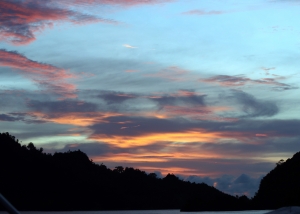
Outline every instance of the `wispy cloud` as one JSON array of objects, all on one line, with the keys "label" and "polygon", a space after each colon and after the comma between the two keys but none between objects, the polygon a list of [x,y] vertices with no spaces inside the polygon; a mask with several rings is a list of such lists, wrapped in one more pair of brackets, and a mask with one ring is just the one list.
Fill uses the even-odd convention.
[{"label": "wispy cloud", "polygon": [[279,109],[275,102],[269,101],[259,100],[254,97],[254,96],[249,94],[242,91],[234,91],[234,96],[242,106],[242,110],[247,114],[247,117],[253,117],[266,116],[270,117],[276,115],[279,111]]},{"label": "wispy cloud", "polygon": [[123,47],[132,49],[136,49],[137,47],[129,45],[130,44],[123,44]]},{"label": "wispy cloud", "polygon": [[270,75],[270,71],[273,70],[277,69],[274,67],[267,68],[265,67],[261,67],[262,71],[263,69],[266,75]]},{"label": "wispy cloud", "polygon": [[4,49],[0,49],[0,66],[10,67],[13,71],[16,70],[26,77],[30,79],[36,83],[41,87],[47,90],[64,98],[75,98],[76,96],[75,91],[76,89],[75,85],[66,82],[66,80],[70,78],[74,78],[75,76],[64,69],[59,68],[51,65],[34,61],[29,59],[23,55],[17,52],[13,51],[8,51]]},{"label": "wispy cloud", "polygon": [[80,12],[81,6],[88,7],[102,6],[109,5],[127,7],[142,5],[152,5],[166,3],[174,1],[175,0],[117,0],[119,1],[111,0],[50,0],[46,1],[32,0],[15,0],[11,1],[5,0],[0,3],[0,23],[1,27],[0,40],[8,41],[16,45],[23,45],[32,42],[36,39],[35,35],[36,33],[44,30],[44,28],[51,27],[60,22],[68,22],[76,24],[86,24],[96,22],[101,22],[109,24],[121,24],[118,21],[110,19],[103,18],[98,15],[93,15]]},{"label": "wispy cloud", "polygon": [[231,108],[226,107],[222,107],[204,106],[196,106],[192,107],[188,106],[164,106],[163,109],[165,115],[175,117],[179,115],[182,117],[186,117],[195,120],[200,120],[217,121],[221,122],[223,121],[230,122],[234,122],[238,120],[237,118],[232,118],[219,116],[215,113],[226,111],[230,109]]},{"label": "wispy cloud", "polygon": [[148,5],[159,4],[171,2],[176,1],[174,0],[61,0],[65,3],[70,4],[80,4],[85,5],[90,4],[88,5],[95,4],[107,4],[112,5],[129,6]]},{"label": "wispy cloud", "polygon": [[161,71],[151,74],[145,74],[145,76],[150,77],[166,79],[171,81],[178,82],[185,81],[189,79],[188,73],[189,75],[190,73],[189,71],[176,66],[171,66],[169,67],[161,70]]},{"label": "wispy cloud", "polygon": [[11,1],[5,0],[0,1],[0,40],[9,42],[15,45],[22,45],[27,44],[33,42],[36,38],[35,34],[42,31],[46,28],[52,27],[55,23],[64,22],[70,22],[76,24],[81,24],[95,22],[102,22],[112,24],[116,24],[117,22],[113,20],[105,19],[91,15],[81,13],[73,10],[57,7],[56,1],[22,0],[15,0]]},{"label": "wispy cloud", "polygon": [[[231,87],[243,86],[247,84],[252,85],[258,84],[261,85],[268,85],[273,86],[272,88],[277,91],[289,90],[293,89],[297,89],[297,87],[294,87],[288,84],[282,83],[277,81],[278,78],[271,78],[253,79],[246,77],[243,75],[232,76],[228,75],[217,75],[210,78],[204,79],[199,79],[199,81],[204,82],[216,84],[218,84],[222,86]],[[285,79],[281,77],[279,78],[281,79]]]},{"label": "wispy cloud", "polygon": [[45,121],[44,120],[40,120],[38,117],[33,114],[29,113],[19,113],[11,112],[13,113],[1,114],[0,115],[0,121],[5,121],[9,122],[22,121],[26,123],[45,123]]},{"label": "wispy cloud", "polygon": [[200,16],[209,15],[220,15],[228,12],[224,11],[220,11],[214,10],[210,11],[198,10],[191,10],[189,11],[181,13],[184,15],[196,15]]}]

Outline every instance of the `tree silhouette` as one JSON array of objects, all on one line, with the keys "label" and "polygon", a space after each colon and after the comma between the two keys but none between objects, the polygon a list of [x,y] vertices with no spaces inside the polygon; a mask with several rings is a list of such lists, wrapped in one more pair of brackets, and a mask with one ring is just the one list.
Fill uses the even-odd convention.
[{"label": "tree silhouette", "polygon": [[258,191],[253,199],[253,203],[257,209],[275,209],[286,206],[300,206],[300,197],[299,199],[300,191],[300,182],[299,184],[300,176],[300,152],[297,152],[292,158],[285,161],[281,160],[277,163],[275,168],[268,173],[261,181],[260,186]]},{"label": "tree silhouette", "polygon": [[48,154],[44,153],[42,148],[37,149],[32,142],[27,145],[21,145],[17,139],[8,133],[0,133],[0,192],[20,210],[45,210],[49,211],[54,210],[125,210],[158,209],[178,209],[183,208],[197,210],[236,210],[245,209],[244,202],[244,198],[237,198],[223,193],[214,188],[203,183],[199,184],[192,183],[181,180],[173,174],[169,174],[160,180],[155,173],[146,174],[146,172],[130,167],[117,166],[112,170],[106,167],[103,163],[99,165],[90,160],[88,156],[80,150],[61,153]]}]

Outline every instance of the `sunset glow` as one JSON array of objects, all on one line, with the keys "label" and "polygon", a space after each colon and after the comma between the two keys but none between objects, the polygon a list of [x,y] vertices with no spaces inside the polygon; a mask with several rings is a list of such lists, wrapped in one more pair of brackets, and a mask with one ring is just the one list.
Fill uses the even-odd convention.
[{"label": "sunset glow", "polygon": [[300,81],[299,40],[300,28],[298,21],[300,5],[298,1],[238,0],[227,1],[181,0],[61,0],[42,1],[36,0],[1,0],[0,5],[0,132],[9,132],[25,144],[30,142],[50,153],[79,149],[86,153],[96,163],[103,163],[112,169],[116,166],[133,167],[163,175],[173,173],[185,179],[208,183],[219,188],[221,182],[245,174],[256,182],[245,193],[253,195],[261,177],[273,168],[279,160],[288,158],[300,150],[300,118],[299,91]]}]

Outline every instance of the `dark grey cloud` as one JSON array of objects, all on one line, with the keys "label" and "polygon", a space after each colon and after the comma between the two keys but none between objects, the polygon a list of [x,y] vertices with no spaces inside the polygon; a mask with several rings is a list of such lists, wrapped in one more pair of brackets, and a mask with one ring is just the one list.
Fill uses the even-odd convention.
[{"label": "dark grey cloud", "polygon": [[31,100],[27,102],[27,106],[31,109],[36,111],[53,113],[58,112],[70,112],[68,113],[77,112],[94,112],[97,110],[98,106],[97,104],[76,100],[65,100],[51,101],[47,101]]},{"label": "dark grey cloud", "polygon": [[[101,91],[97,97],[98,97],[104,100],[109,104],[119,104],[127,100],[141,98],[150,100],[155,102],[159,104],[159,106],[172,105],[198,105],[205,106],[205,100],[206,95],[198,95],[193,91],[195,90],[179,90],[179,93],[169,94],[158,95],[130,93],[121,92],[115,91]],[[181,91],[182,94],[180,94]]]},{"label": "dark grey cloud", "polygon": [[[300,133],[299,129],[300,125],[300,120],[259,120],[241,119],[237,121],[225,122],[198,120],[195,121],[181,118],[179,114],[178,118],[170,118],[164,119],[143,117],[117,116],[106,118],[107,123],[103,123],[95,124],[88,127],[96,134],[102,134],[104,133],[108,135],[131,136],[137,136],[150,133],[181,132],[187,131],[193,129],[200,129],[205,130],[208,132],[217,132],[222,133],[229,138],[241,137],[245,138],[258,138],[264,136],[256,136],[256,134],[264,134],[268,137],[299,137]],[[256,114],[263,112],[266,114],[267,110],[264,109],[267,107],[258,105],[262,110],[254,105],[254,107],[258,108]],[[127,129],[120,129],[126,125]],[[127,120],[127,124],[121,123]],[[241,133],[238,136],[237,133]]]},{"label": "dark grey cloud", "polygon": [[[225,154],[229,156],[238,156],[239,154],[243,154],[245,158],[249,157],[250,158],[254,156],[263,156],[267,157],[268,152],[271,156],[275,153],[281,153],[282,155],[294,153],[296,151],[300,151],[300,136],[298,137],[277,138],[277,137],[271,138],[273,137],[256,137],[254,136],[250,139],[257,144],[243,143],[237,143],[232,141],[212,144],[213,143],[204,143],[199,146],[202,150],[214,152],[220,154]],[[286,158],[283,155],[282,158]]]},{"label": "dark grey cloud", "polygon": [[118,92],[112,91],[103,91],[97,96],[100,98],[104,100],[109,104],[119,104],[127,100],[132,99],[139,97],[139,95],[131,93]]},{"label": "dark grey cloud", "polygon": [[[152,118],[136,117],[120,116],[112,117],[105,119],[109,122],[105,123],[101,123],[93,125],[88,128],[94,130],[94,134],[101,134],[106,133],[104,134],[108,135],[135,136],[152,133],[176,132],[181,132],[195,127],[196,125],[182,118],[174,119],[166,119]],[[128,127],[126,130],[120,129],[124,126]],[[126,122],[127,120],[127,124],[123,124],[119,122]]]},{"label": "dark grey cloud", "polygon": [[[266,134],[270,137],[274,136],[277,137],[299,137],[300,135],[300,129],[299,131],[300,124],[300,120],[279,120],[281,119],[273,120],[266,120],[260,119],[262,120],[241,120],[235,123],[230,124],[226,124],[223,128],[228,131],[248,132],[251,133],[264,133]],[[212,126],[214,128],[218,126]]]},{"label": "dark grey cloud", "polygon": [[270,117],[276,115],[279,111],[279,109],[275,102],[270,101],[266,101],[257,99],[252,95],[242,91],[236,90],[234,90],[233,93],[234,98],[242,105],[242,111],[248,115],[245,117],[258,117],[263,116]]},{"label": "dark grey cloud", "polygon": [[39,119],[35,116],[29,113],[9,113],[5,114],[0,114],[0,121],[14,122],[15,121],[22,121],[26,123],[45,123],[45,121]]},{"label": "dark grey cloud", "polygon": [[0,114],[0,121],[17,121],[21,119],[20,117],[14,117],[7,114]]},{"label": "dark grey cloud", "polygon": [[[85,134],[84,130],[80,131],[81,130],[71,130],[75,126],[61,124],[45,123],[41,124],[38,122],[32,122],[30,117],[25,117],[24,121],[17,122],[1,121],[0,124],[0,130],[3,132],[8,132],[13,135],[21,141],[27,144],[32,141],[37,147],[43,146],[46,142],[48,143],[53,141],[63,145],[66,141],[69,143],[74,140],[69,137],[73,135],[71,134],[76,134],[80,133]],[[59,136],[61,140],[57,140]],[[39,122],[44,122],[43,120]]]},{"label": "dark grey cloud", "polygon": [[[149,98],[152,100],[156,102],[161,106],[170,105],[196,105],[205,106],[205,97],[208,95],[197,95],[195,94],[187,96],[179,95],[174,95],[170,94],[172,95],[166,95],[155,97]],[[189,91],[189,92],[193,92],[194,91]],[[188,92],[188,90],[186,91]]]}]

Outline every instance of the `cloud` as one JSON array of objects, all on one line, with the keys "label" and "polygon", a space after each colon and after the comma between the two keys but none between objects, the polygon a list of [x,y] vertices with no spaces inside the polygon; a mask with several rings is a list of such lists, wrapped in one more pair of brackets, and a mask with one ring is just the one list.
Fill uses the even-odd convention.
[{"label": "cloud", "polygon": [[59,68],[51,65],[34,61],[27,58],[23,55],[15,51],[8,51],[4,49],[0,49],[0,66],[9,67],[13,70],[18,70],[21,74],[30,79],[36,83],[41,87],[46,89],[46,90],[58,95],[64,98],[75,98],[76,96],[75,92],[76,88],[75,85],[65,82],[65,80],[71,78],[76,77],[64,69]]},{"label": "cloud", "polygon": [[15,121],[19,120],[19,118],[13,117],[7,114],[0,114],[0,121]]},{"label": "cloud", "polygon": [[189,71],[176,66],[171,66],[165,69],[162,69],[162,70],[156,73],[151,74],[147,74],[144,76],[149,77],[160,78],[169,80],[173,82],[177,82],[186,81],[190,79],[188,76],[188,75],[190,72]]},{"label": "cloud", "polygon": [[[148,118],[117,117],[113,118],[108,118],[109,122],[105,123],[96,124],[89,127],[94,133],[89,137],[93,140],[105,142],[109,144],[125,148],[130,147],[136,145],[146,145],[151,144],[157,142],[173,141],[178,142],[192,142],[204,140],[211,141],[215,138],[216,133],[208,133],[203,130],[190,130],[186,127],[188,124],[178,122],[174,122],[177,120],[168,120]],[[120,128],[124,126],[121,124],[116,124],[120,121],[132,121],[130,128],[124,129]]]},{"label": "cloud", "polygon": [[204,82],[213,83],[217,83],[223,86],[240,86],[245,85],[247,82],[252,81],[248,78],[247,78],[239,76],[220,75],[219,75],[209,78],[205,79],[201,79],[200,81]]},{"label": "cloud", "polygon": [[[146,117],[142,113],[140,116],[127,114],[129,115],[107,117],[105,123],[96,123],[88,128],[93,131],[90,137],[91,140],[105,142],[109,144],[119,146],[125,148],[133,146],[138,146],[152,144],[158,142],[180,142],[189,145],[192,143],[200,142],[213,143],[226,140],[243,141],[246,143],[248,139],[254,138],[255,134],[247,131],[243,131],[227,130],[221,127],[231,126],[229,125],[238,124],[235,120],[225,120],[221,122],[218,120],[199,120],[191,118],[178,117],[170,118],[160,118]],[[121,129],[125,125],[118,123],[123,121],[131,121],[129,125],[126,125],[127,129]]]},{"label": "cloud", "polygon": [[61,0],[65,3],[67,4],[71,4],[92,5],[99,4],[116,5],[128,7],[142,5],[149,5],[160,4],[165,3],[172,2],[175,0]]},{"label": "cloud", "polygon": [[275,115],[279,112],[279,108],[278,107],[274,102],[268,101],[264,101],[256,99],[254,96],[249,94],[242,91],[236,91],[238,90],[234,91],[234,97],[242,106],[242,108],[243,112],[247,114],[247,117],[254,117],[265,116],[270,117]]},{"label": "cloud", "polygon": [[56,23],[63,22],[67,22],[75,24],[83,24],[97,22],[101,22],[111,24],[120,24],[116,20],[102,18],[101,17],[79,12],[73,9],[79,9],[83,6],[87,6],[90,7],[108,5],[123,6],[127,7],[141,5],[150,5],[171,2],[171,0],[122,0],[118,1],[110,0],[50,0],[46,1],[32,0],[4,0],[0,2],[0,40],[6,41],[16,45],[24,45],[33,42],[36,38],[36,33],[43,31],[44,29],[53,27]]},{"label": "cloud", "polygon": [[124,44],[123,47],[133,49],[138,48],[127,44]]},{"label": "cloud", "polygon": [[46,28],[52,27],[55,23],[60,22],[70,22],[75,24],[79,24],[95,22],[103,22],[111,24],[116,24],[117,22],[113,20],[105,19],[94,16],[93,15],[85,14],[72,10],[56,7],[58,6],[57,1],[50,1],[28,0],[2,0],[0,3],[0,40],[9,42],[15,45],[23,45],[28,44],[32,42],[36,39],[35,34],[42,31]]},{"label": "cloud", "polygon": [[255,178],[245,174],[241,174],[240,176],[225,175],[215,178],[208,177],[192,176],[186,177],[185,180],[188,181],[198,183],[205,183],[216,188],[221,191],[231,195],[239,195],[237,196],[245,195],[249,197],[253,197],[258,189],[262,176]]},{"label": "cloud", "polygon": [[[295,89],[298,87],[294,87],[290,85],[283,83],[277,81],[278,78],[266,78],[258,79],[256,80],[245,77],[242,75],[233,76],[225,75],[217,75],[210,78],[204,79],[199,79],[199,81],[204,82],[216,84],[227,87],[232,87],[243,86],[247,84],[257,85],[255,84],[264,85],[271,85],[273,90],[280,91]],[[281,79],[285,79],[281,77],[280,78]]]},{"label": "cloud", "polygon": [[222,11],[213,11],[215,10],[211,11],[197,10],[189,10],[191,11],[184,12],[181,14],[188,15],[196,15],[200,16],[207,15],[220,15],[228,12]]},{"label": "cloud", "polygon": [[44,123],[44,121],[42,120],[37,119],[37,117],[36,116],[29,113],[9,113],[5,114],[0,114],[0,121],[5,121],[9,122],[22,121],[28,123]]},{"label": "cloud", "polygon": [[39,75],[51,80],[57,80],[61,78],[68,78],[73,77],[72,75],[67,73],[68,72],[63,69],[61,69],[51,65],[37,62],[29,59],[15,51],[8,51],[4,49],[0,49],[0,65],[9,67],[21,70],[33,75]]},{"label": "cloud", "polygon": [[189,104],[196,105],[205,106],[205,101],[204,99],[207,95],[196,93],[195,91],[191,90],[179,90],[178,92],[160,95],[148,96],[147,98],[159,103],[161,105],[160,106],[180,104],[188,105]]},{"label": "cloud", "polygon": [[266,75],[270,75],[269,71],[270,73],[270,70],[274,70],[277,68],[273,67],[268,68],[264,67],[260,68],[263,70],[264,70]]},{"label": "cloud", "polygon": [[51,101],[47,101],[32,100],[28,101],[27,106],[34,111],[52,113],[70,113],[85,112],[89,112],[89,113],[98,111],[97,110],[97,105],[93,103],[86,102],[77,100],[71,100]]},{"label": "cloud", "polygon": [[139,96],[135,94],[134,94],[118,92],[110,91],[103,91],[97,96],[100,98],[104,100],[109,104],[119,104],[127,100],[136,98]]},{"label": "cloud", "polygon": [[220,111],[226,111],[230,109],[231,108],[226,107],[222,107],[204,106],[196,106],[192,107],[186,106],[169,106],[167,105],[163,107],[164,114],[168,117],[172,116],[173,117],[180,116],[189,118],[193,120],[207,120],[223,122],[224,121],[230,122],[234,122],[238,120],[237,118],[232,118],[220,116],[219,117],[216,113]]},{"label": "cloud", "polygon": [[188,105],[197,106],[205,106],[205,102],[204,99],[206,95],[199,93],[196,92],[192,90],[178,90],[177,92],[171,93],[156,93],[148,95],[148,94],[129,93],[113,91],[100,91],[100,93],[96,96],[99,98],[105,101],[106,101],[106,103],[110,105],[115,104],[119,104],[118,105],[126,101],[136,99],[142,99],[145,101],[143,102],[149,101],[154,102],[158,105],[158,109],[161,110],[165,107],[163,106],[177,105],[190,106]]}]

